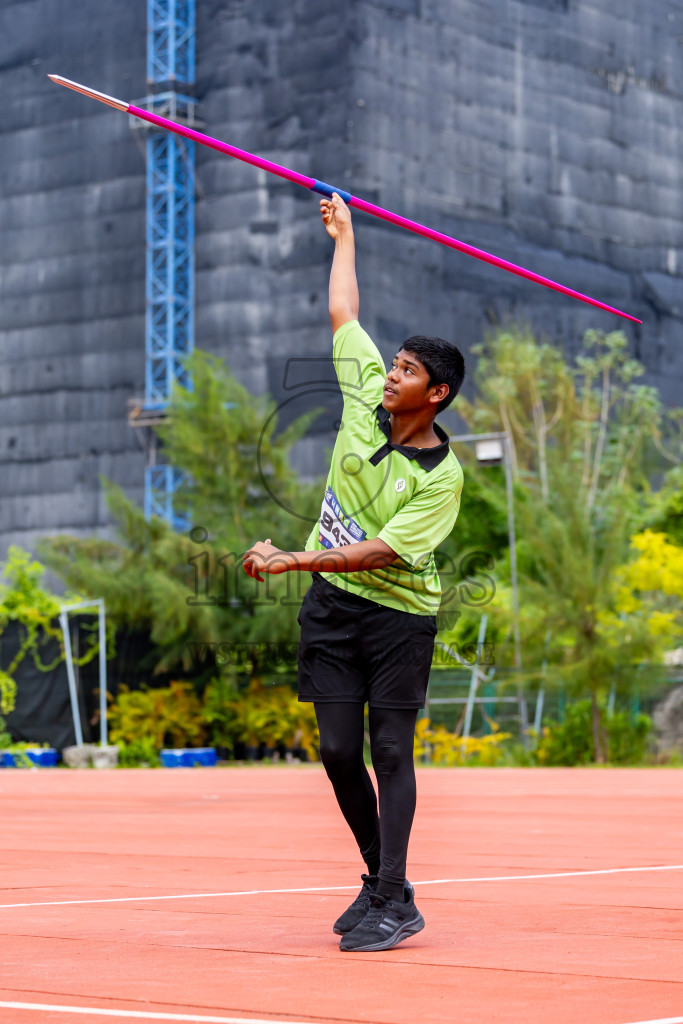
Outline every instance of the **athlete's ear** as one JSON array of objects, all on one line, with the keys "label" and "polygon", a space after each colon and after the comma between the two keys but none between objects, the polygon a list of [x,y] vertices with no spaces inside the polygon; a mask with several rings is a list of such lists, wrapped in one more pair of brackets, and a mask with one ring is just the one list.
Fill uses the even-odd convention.
[{"label": "athlete's ear", "polygon": [[450,390],[447,384],[444,383],[437,385],[430,389],[429,402],[435,404],[439,403],[448,396]]}]

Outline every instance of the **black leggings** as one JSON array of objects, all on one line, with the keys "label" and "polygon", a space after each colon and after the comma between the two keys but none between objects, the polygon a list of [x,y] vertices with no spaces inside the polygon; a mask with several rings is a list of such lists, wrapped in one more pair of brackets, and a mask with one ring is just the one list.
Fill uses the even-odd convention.
[{"label": "black leggings", "polygon": [[320,756],[342,812],[351,829],[370,872],[377,873],[386,881],[403,885],[405,878],[408,843],[416,805],[416,786],[413,755],[413,742],[418,710],[369,707],[369,728],[372,763],[376,774],[379,800],[379,816],[377,808],[377,797],[369,774],[363,760],[364,705],[359,703],[329,702],[314,702],[320,735]]}]

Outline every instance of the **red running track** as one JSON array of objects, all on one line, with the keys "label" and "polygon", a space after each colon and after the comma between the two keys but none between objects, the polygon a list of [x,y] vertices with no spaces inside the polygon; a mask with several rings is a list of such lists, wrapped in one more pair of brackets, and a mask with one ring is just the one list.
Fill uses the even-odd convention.
[{"label": "red running track", "polygon": [[[618,1024],[683,1017],[683,773],[677,770],[561,769],[421,769],[408,872],[428,926],[393,950],[375,953],[341,953],[330,925],[359,889],[362,865],[321,765],[104,772],[55,770],[0,771],[0,935],[0,1021],[4,1024],[100,1024],[104,1021],[189,1020],[397,1024],[441,1023]],[[262,892],[305,888],[308,892]]]}]

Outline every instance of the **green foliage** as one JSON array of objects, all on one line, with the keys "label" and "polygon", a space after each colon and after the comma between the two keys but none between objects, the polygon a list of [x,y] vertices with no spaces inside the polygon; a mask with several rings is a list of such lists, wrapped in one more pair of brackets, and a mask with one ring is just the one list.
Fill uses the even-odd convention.
[{"label": "green foliage", "polygon": [[[291,448],[311,419],[308,415],[278,435],[274,402],[250,395],[233,377],[223,361],[196,349],[187,362],[194,383],[191,391],[175,386],[166,422],[155,428],[163,444],[164,457],[185,474],[185,482],[174,498],[175,510],[189,514],[196,530],[180,535],[164,520],[152,516],[148,522],[143,512],[113,483],[101,477],[110,511],[118,525],[120,543],[99,538],[51,537],[40,544],[47,564],[73,587],[106,600],[108,615],[115,624],[147,629],[155,649],[153,672],[171,671],[192,676],[199,693],[216,673],[210,658],[202,669],[193,663],[192,645],[205,640],[235,649],[254,642],[289,643],[297,634],[298,600],[280,601],[292,587],[303,586],[298,573],[269,577],[266,585],[250,579],[242,570],[242,554],[253,542],[269,537],[282,549],[301,550],[317,514],[320,488],[301,485],[288,460]],[[257,648],[253,648],[251,674],[258,675]]]},{"label": "green foliage", "polygon": [[250,746],[258,746],[261,742],[273,747],[278,743],[279,720],[279,702],[276,696],[263,689],[260,684],[250,684],[249,692],[246,698],[236,704],[235,709],[236,715],[235,734],[242,742]]},{"label": "green foliage", "polygon": [[7,749],[12,745],[12,741],[10,733],[7,731],[5,719],[0,716],[0,751]]},{"label": "green foliage", "polygon": [[[0,638],[11,621],[18,624],[20,639],[19,649],[5,669],[0,668],[0,716],[11,713],[15,706],[17,688],[15,676],[22,662],[29,654],[37,668],[42,671],[52,671],[64,658],[63,638],[60,627],[55,624],[61,604],[76,603],[84,599],[78,593],[68,592],[61,600],[43,588],[41,581],[46,568],[18,545],[10,545],[0,580]],[[74,664],[81,666],[92,660],[100,650],[97,632],[86,632],[86,650],[82,655],[73,657]],[[41,649],[52,639],[56,640],[60,651],[50,664],[45,664],[42,659]],[[6,745],[7,734],[5,720],[0,717],[0,747]]]},{"label": "green foliage", "polygon": [[203,720],[201,704],[190,683],[172,682],[169,687],[156,689],[146,688],[132,692],[123,686],[116,700],[108,712],[111,742],[129,744],[149,739],[155,749],[159,750],[165,746],[176,747],[201,746],[205,738],[205,724]]},{"label": "green foliage", "polygon": [[[0,669],[0,711],[7,715],[14,709],[16,698],[16,681],[7,673]],[[0,722],[4,721],[0,718]]]},{"label": "green foliage", "polygon": [[7,561],[3,567],[2,579],[7,579],[9,584],[0,584],[0,627],[4,628],[11,619],[29,623],[33,626],[40,624],[47,624],[59,614],[59,600],[41,587],[40,582],[45,570],[39,562],[31,558],[30,554],[14,544],[9,548]]},{"label": "green foliage", "polygon": [[30,769],[35,767],[33,762],[27,755],[27,751],[33,750],[48,749],[48,743],[42,743],[21,741],[13,742],[6,732],[4,735],[9,742],[4,742],[2,733],[0,733],[0,753],[7,752],[13,756],[14,766],[18,768],[25,768]]},{"label": "green foliage", "polygon": [[58,600],[41,588],[40,581],[45,568],[20,547],[13,545],[9,548],[7,561],[3,567],[2,580],[8,580],[7,584],[0,582],[0,635],[11,621],[20,623],[23,628],[23,635],[18,651],[5,670],[0,669],[0,713],[7,714],[14,709],[16,697],[16,683],[14,676],[20,664],[30,651],[37,667],[49,671],[59,662],[59,657],[50,665],[43,665],[40,657],[39,642],[51,636],[61,640],[60,631],[52,624],[59,611]]},{"label": "green foliage", "polygon": [[[664,449],[662,439],[665,416],[656,390],[636,383],[644,370],[628,353],[628,341],[622,332],[588,331],[574,369],[569,366],[558,348],[535,338],[528,329],[514,327],[495,330],[480,349],[475,375],[478,392],[476,401],[459,409],[472,430],[506,430],[511,440],[512,469],[514,474],[522,639],[526,682],[537,679],[542,663],[549,665],[548,678],[571,689],[578,696],[589,693],[597,712],[593,720],[593,741],[599,761],[606,756],[600,725],[600,698],[621,666],[661,657],[661,622],[639,613],[637,619],[619,609],[617,581],[622,566],[629,560],[629,540],[640,524],[649,491],[648,474]],[[503,603],[491,608],[495,638],[510,637],[511,623]],[[488,485],[490,506],[499,516],[501,496]],[[498,645],[497,662],[512,661],[510,646]],[[506,582],[510,581],[506,563],[499,565],[499,576]]]},{"label": "green foliage", "polygon": [[[646,634],[653,645],[659,638],[661,653],[683,642],[683,545],[673,544],[666,534],[645,530],[631,537],[632,559],[618,570],[615,579],[616,610],[627,623],[632,636]],[[606,629],[616,626],[616,617],[603,616],[603,623]]]},{"label": "green foliage", "polygon": [[510,739],[510,734],[499,731],[497,723],[491,723],[492,732],[482,737],[470,736],[464,739],[455,732],[451,732],[441,724],[433,726],[427,716],[419,719],[416,725],[414,744],[414,757],[418,758],[427,755],[431,763],[438,766],[472,766],[495,767],[505,762],[506,758],[504,746],[506,740]]},{"label": "green foliage", "polygon": [[123,768],[146,767],[152,768],[160,766],[161,760],[153,739],[148,736],[130,742],[119,744],[118,766]]},{"label": "green foliage", "polygon": [[633,722],[625,712],[617,712],[607,718],[606,723],[608,746],[608,760],[611,764],[622,765],[641,764],[645,761],[649,738],[652,731],[652,720],[647,714],[639,714]]},{"label": "green foliage", "polygon": [[592,736],[591,711],[591,701],[585,700],[568,706],[563,721],[545,726],[541,737],[535,752],[538,764],[548,766],[572,766],[593,763],[595,759],[595,750]]},{"label": "green foliage", "polygon": [[497,563],[504,559],[508,546],[507,503],[504,468],[498,467],[478,467],[471,446],[464,444],[457,449],[457,456],[463,467],[465,478],[461,499],[461,507],[454,531],[439,547],[435,555],[438,569],[448,569],[443,575],[442,589],[445,594],[453,581],[450,571],[459,565],[466,552],[484,552]]},{"label": "green foliage", "polygon": [[[562,722],[546,725],[534,754],[536,763],[547,766],[570,766],[595,763],[596,757],[592,719],[593,713],[591,700],[584,700],[569,705]],[[648,738],[652,728],[652,721],[647,715],[641,714],[633,722],[625,712],[617,712],[608,716],[603,713],[602,721],[606,737],[606,750],[609,763],[618,765],[641,764],[645,760]]]},{"label": "green foliage", "polygon": [[683,466],[679,465],[670,470],[661,489],[653,499],[649,514],[646,518],[646,524],[655,530],[666,534],[673,543],[683,547]]},{"label": "green foliage", "polygon": [[242,692],[219,676],[206,686],[202,703],[189,683],[174,682],[167,688],[128,691],[124,686],[108,712],[111,742],[121,746],[120,764],[128,767],[140,762],[157,763],[150,755],[165,747],[191,747],[203,745],[208,737],[211,745],[229,747],[239,742],[251,745],[302,747],[311,761],[318,759],[319,737],[313,704],[298,702],[296,693],[288,685],[266,686],[254,678]]},{"label": "green foliage", "polygon": [[188,512],[211,533],[231,540],[229,550],[243,552],[257,536],[293,537],[308,531],[296,514],[307,515],[300,482],[288,463],[291,446],[302,437],[315,414],[307,414],[277,436],[276,404],[267,397],[255,397],[239,384],[221,359],[196,349],[188,363],[193,381],[192,391],[175,386],[168,421],[159,426],[158,432],[170,462],[191,474],[191,479],[178,495],[177,510]]},{"label": "green foliage", "polygon": [[281,744],[290,747],[298,746],[304,748],[311,760],[317,760],[319,743],[319,735],[313,705],[309,703],[299,702],[296,695],[289,686],[264,687],[258,680],[252,680],[244,696],[236,705],[236,737],[246,744],[254,746],[263,743],[272,748]]},{"label": "green foliage", "polygon": [[201,716],[208,729],[209,742],[212,746],[223,747],[230,747],[239,736],[239,722],[237,709],[240,699],[239,689],[222,677],[218,677],[209,683],[204,692]]}]

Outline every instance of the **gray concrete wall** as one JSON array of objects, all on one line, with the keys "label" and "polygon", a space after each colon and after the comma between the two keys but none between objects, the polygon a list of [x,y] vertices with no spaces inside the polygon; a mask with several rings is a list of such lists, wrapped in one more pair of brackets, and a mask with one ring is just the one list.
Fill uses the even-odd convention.
[{"label": "gray concrete wall", "polygon": [[[683,375],[683,190],[681,183],[683,116],[683,0],[368,0],[331,7],[320,0],[197,1],[197,93],[207,132],[355,193],[643,317],[641,329],[357,213],[361,318],[386,355],[409,333],[438,333],[469,350],[489,324],[521,316],[572,352],[587,326],[622,327],[668,403],[679,402]],[[0,559],[12,541],[31,548],[39,535],[59,531],[86,534],[111,529],[96,474],[109,476],[142,502],[144,454],[127,421],[127,399],[144,391],[144,157],[123,115],[52,85],[44,76],[52,70],[132,101],[145,93],[145,5],[137,0],[102,6],[89,0],[0,0],[0,471]],[[204,149],[197,152],[196,344],[224,357],[247,387],[285,397],[281,376],[288,357],[320,356],[330,351],[325,296],[332,247],[318,220],[316,196]],[[331,439],[331,420],[298,448],[298,465],[307,475],[322,467],[323,448]]]},{"label": "gray concrete wall", "polygon": [[361,229],[361,246],[371,254],[372,327],[396,341],[419,328],[458,340],[467,348],[481,336],[484,325],[518,315],[572,350],[587,327],[623,328],[668,403],[679,403],[683,376],[681,317],[683,313],[683,3],[658,0],[438,0],[385,0],[358,5],[353,100],[351,111],[355,191],[374,190],[380,203],[644,319],[641,328],[423,240],[412,241],[377,223]]},{"label": "gray concrete wall", "polygon": [[[329,369],[320,357],[330,355],[331,340],[327,310],[327,282],[333,246],[319,219],[319,197],[280,179],[202,147],[197,150],[196,344],[225,357],[231,368],[254,393],[270,392],[283,405],[282,424],[314,407],[330,403],[330,414],[318,421],[314,435],[297,446],[295,462],[304,476],[323,472],[325,447],[332,444],[338,411],[328,389],[316,395],[315,388],[289,388],[285,377],[289,360],[312,356],[310,380]],[[349,179],[351,172],[348,110],[353,101],[351,50],[353,4],[334,8],[320,0],[283,4],[275,1],[221,6],[219,14],[200,3],[197,14],[197,94],[208,133],[305,174],[327,180]]]},{"label": "gray concrete wall", "polygon": [[87,534],[106,526],[107,518],[97,473],[102,473],[120,482],[136,500],[142,500],[144,455],[127,422],[127,400],[144,385],[144,275],[145,201],[144,160],[130,134],[126,117],[51,84],[45,76],[53,72],[94,84],[111,93],[137,97],[145,91],[144,4],[95,5],[84,0],[58,4],[47,0],[0,3],[0,91],[3,97],[0,140],[0,558],[12,542],[32,549],[38,536],[59,531]]}]

